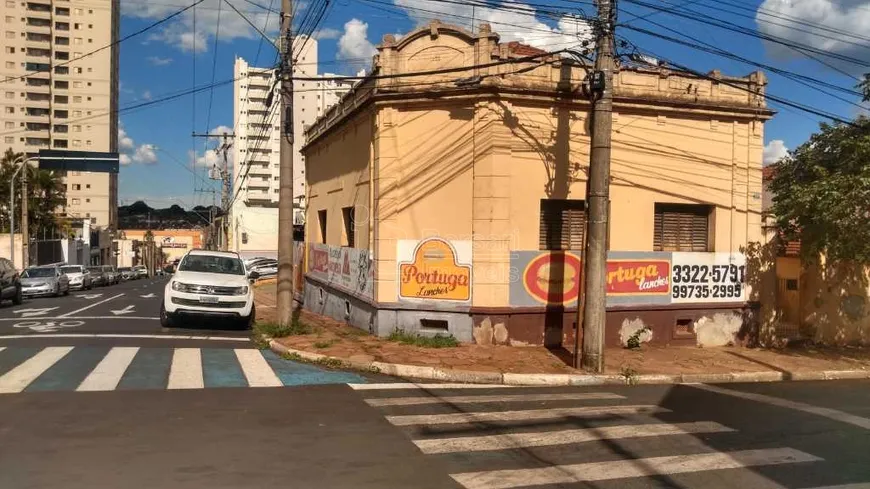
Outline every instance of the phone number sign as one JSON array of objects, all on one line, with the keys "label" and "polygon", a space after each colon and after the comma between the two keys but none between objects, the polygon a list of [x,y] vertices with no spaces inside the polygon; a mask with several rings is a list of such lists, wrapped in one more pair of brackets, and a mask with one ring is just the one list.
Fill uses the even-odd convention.
[{"label": "phone number sign", "polygon": [[671,279],[671,303],[727,302],[740,302],[745,301],[746,293],[746,264],[745,255],[738,253],[686,253],[674,252],[672,256]]}]

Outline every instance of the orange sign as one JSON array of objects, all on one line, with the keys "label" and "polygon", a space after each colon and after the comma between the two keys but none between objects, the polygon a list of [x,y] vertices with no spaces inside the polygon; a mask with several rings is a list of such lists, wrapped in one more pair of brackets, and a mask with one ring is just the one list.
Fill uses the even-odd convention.
[{"label": "orange sign", "polygon": [[576,301],[579,295],[581,273],[581,262],[579,257],[570,253],[555,252],[542,254],[530,261],[523,274],[523,279],[526,290],[534,299],[547,304],[566,304]]},{"label": "orange sign", "polygon": [[607,265],[607,295],[633,295],[670,294],[670,262],[666,260],[608,260]]},{"label": "orange sign", "polygon": [[400,278],[399,296],[405,298],[466,301],[470,299],[471,266],[458,264],[455,250],[451,244],[438,238],[430,238],[423,241],[416,247],[413,258],[413,262],[400,264]]}]

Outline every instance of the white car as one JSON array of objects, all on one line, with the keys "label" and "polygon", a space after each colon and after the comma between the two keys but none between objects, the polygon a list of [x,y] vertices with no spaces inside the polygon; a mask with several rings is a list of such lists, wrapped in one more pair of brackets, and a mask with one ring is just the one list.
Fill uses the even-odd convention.
[{"label": "white car", "polygon": [[69,285],[71,289],[90,290],[93,286],[90,271],[85,267],[81,265],[68,265],[61,267],[61,272],[65,274],[69,279]]},{"label": "white car", "polygon": [[250,281],[259,277],[256,271],[248,273],[242,261],[236,253],[204,250],[192,250],[182,258],[175,273],[166,286],[160,312],[161,325],[168,328],[176,325],[183,317],[226,318],[235,321],[240,327],[249,328],[255,319],[255,307],[253,301],[253,292]]}]

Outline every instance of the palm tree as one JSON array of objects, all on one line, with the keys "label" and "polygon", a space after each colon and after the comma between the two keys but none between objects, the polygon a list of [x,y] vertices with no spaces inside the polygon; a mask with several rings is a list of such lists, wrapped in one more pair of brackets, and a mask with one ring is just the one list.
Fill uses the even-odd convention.
[{"label": "palm tree", "polygon": [[[28,165],[24,171],[27,171],[29,216],[28,222],[33,236],[38,236],[56,231],[59,225],[58,210],[66,204],[66,187],[60,174],[54,171],[44,170]],[[2,218],[2,229],[9,232],[9,183],[16,170],[15,161],[22,157],[22,153],[15,153],[9,148],[0,161],[0,218]],[[21,176],[20,172],[16,180],[14,197],[16,214],[21,211]],[[20,214],[13,217],[17,223],[20,219]]]}]

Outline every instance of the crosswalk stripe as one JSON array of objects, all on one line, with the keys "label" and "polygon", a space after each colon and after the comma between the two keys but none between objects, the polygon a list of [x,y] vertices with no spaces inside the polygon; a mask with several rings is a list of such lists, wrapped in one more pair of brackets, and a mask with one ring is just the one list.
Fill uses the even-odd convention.
[{"label": "crosswalk stripe", "polygon": [[823,461],[823,459],[791,448],[766,449],[670,456],[555,466],[533,469],[500,470],[494,471],[451,474],[452,478],[467,489],[508,489],[517,487],[552,484],[565,484],[696,472],[762,466]]},{"label": "crosswalk stripe", "polygon": [[71,351],[74,347],[47,347],[32,357],[15,367],[0,378],[0,393],[14,393],[21,392],[32,382]]},{"label": "crosswalk stripe", "polygon": [[529,410],[489,412],[456,413],[432,415],[406,415],[386,416],[387,420],[394,425],[398,426],[471,423],[489,421],[521,421],[573,417],[583,417],[592,418],[607,415],[652,414],[670,412],[668,409],[653,405],[630,405],[626,406],[602,406]]},{"label": "crosswalk stripe", "polygon": [[110,391],[115,389],[135,356],[139,350],[139,347],[114,347],[108,353],[81,383],[76,390],[79,391]]},{"label": "crosswalk stripe", "polygon": [[690,422],[692,423],[604,426],[593,429],[579,429],[558,431],[465,437],[418,440],[412,440],[424,454],[435,454],[500,450],[561,445],[594,441],[690,434],[732,432],[736,430],[714,422]]},{"label": "crosswalk stripe", "polygon": [[199,389],[204,387],[201,356],[200,348],[176,348],[173,355],[168,382],[167,389]]},{"label": "crosswalk stripe", "polygon": [[348,383],[349,387],[354,390],[390,390],[413,389],[423,389],[427,390],[446,389],[484,389],[507,388],[516,388],[515,386],[496,384],[469,384],[447,383],[442,384],[434,383],[422,384],[397,382],[395,383],[373,383],[369,384],[355,383]]},{"label": "crosswalk stripe", "polygon": [[248,382],[249,386],[254,387],[277,387],[283,385],[281,381],[258,350],[248,349],[235,349],[235,354]]},{"label": "crosswalk stripe", "polygon": [[516,401],[523,402],[570,400],[605,400],[624,399],[624,396],[610,393],[594,393],[547,394],[517,395],[496,395],[474,396],[414,397],[366,399],[367,404],[374,407],[397,406],[403,406],[446,403],[451,404],[508,402]]}]

